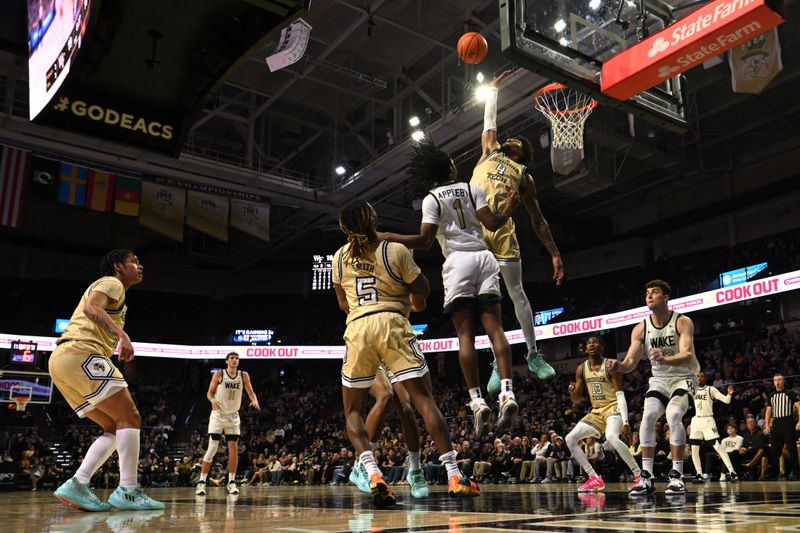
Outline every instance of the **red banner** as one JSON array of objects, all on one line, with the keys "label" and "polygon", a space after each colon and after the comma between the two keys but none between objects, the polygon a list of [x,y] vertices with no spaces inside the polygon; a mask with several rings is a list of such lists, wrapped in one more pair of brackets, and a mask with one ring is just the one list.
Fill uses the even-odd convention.
[{"label": "red banner", "polygon": [[771,29],[784,22],[783,18],[765,4],[765,0],[716,0],[680,19],[673,24],[608,60],[602,67],[601,87],[602,93],[618,100],[626,100],[708,60]]}]

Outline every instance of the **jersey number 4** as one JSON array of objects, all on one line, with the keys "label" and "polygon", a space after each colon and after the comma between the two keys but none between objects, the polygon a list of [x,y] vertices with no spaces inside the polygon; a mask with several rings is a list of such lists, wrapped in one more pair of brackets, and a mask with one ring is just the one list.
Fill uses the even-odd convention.
[{"label": "jersey number 4", "polygon": [[375,286],[376,280],[374,276],[365,276],[356,278],[356,292],[358,297],[359,305],[366,305],[374,303],[378,301],[378,292]]}]

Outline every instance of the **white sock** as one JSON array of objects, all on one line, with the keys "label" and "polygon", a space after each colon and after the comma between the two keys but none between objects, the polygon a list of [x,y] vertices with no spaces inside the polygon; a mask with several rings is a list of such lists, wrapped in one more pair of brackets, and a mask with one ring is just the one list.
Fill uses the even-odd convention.
[{"label": "white sock", "polygon": [[448,478],[453,476],[457,476],[461,477],[461,473],[457,465],[456,460],[456,453],[453,449],[451,451],[441,455],[440,458],[447,471]]},{"label": "white sock", "polygon": [[80,483],[87,484],[96,471],[104,464],[113,453],[116,448],[116,436],[111,433],[105,433],[94,441],[87,451],[83,461],[74,476]]},{"label": "white sock", "polygon": [[642,470],[646,471],[652,475],[653,473],[654,462],[654,458],[644,458],[643,456],[642,461]]},{"label": "white sock", "polygon": [[138,464],[140,447],[140,430],[136,428],[117,429],[117,449],[119,457],[120,481],[120,486],[126,489],[135,488],[138,484],[137,468]]},{"label": "white sock", "polygon": [[365,468],[370,478],[375,474],[382,475],[380,470],[375,462],[374,455],[372,451],[364,451],[359,457],[361,463]]},{"label": "white sock", "polygon": [[512,392],[513,394],[513,387],[512,380],[510,379],[501,379],[501,392]]},{"label": "white sock", "polygon": [[471,400],[475,400],[480,399],[482,398],[481,391],[480,387],[476,387],[474,388],[470,388],[469,391],[470,396]]},{"label": "white sock", "polygon": [[719,455],[728,470],[729,474],[730,473],[734,472],[733,466],[729,455],[724,450],[719,442],[715,442],[714,447],[715,450]]},{"label": "white sock", "polygon": [[207,479],[208,473],[202,473],[201,471],[200,478],[200,482],[205,483]]},{"label": "white sock", "polygon": [[417,470],[421,468],[420,463],[420,451],[414,452],[409,452],[409,470]]},{"label": "white sock", "polygon": [[229,472],[228,475],[228,483],[234,483],[235,481],[236,474],[235,472],[233,473]]},{"label": "white sock", "polygon": [[683,460],[673,460],[672,463],[672,467],[673,469],[678,471],[682,476],[683,472]]}]

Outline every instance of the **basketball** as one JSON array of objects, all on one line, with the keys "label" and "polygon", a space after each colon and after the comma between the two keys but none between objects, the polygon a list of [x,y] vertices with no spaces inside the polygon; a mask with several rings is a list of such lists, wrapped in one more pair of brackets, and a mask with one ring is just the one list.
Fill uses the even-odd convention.
[{"label": "basketball", "polygon": [[488,44],[485,38],[480,34],[476,32],[467,32],[458,40],[457,51],[459,56],[462,61],[468,64],[478,64],[484,59],[488,51]]}]

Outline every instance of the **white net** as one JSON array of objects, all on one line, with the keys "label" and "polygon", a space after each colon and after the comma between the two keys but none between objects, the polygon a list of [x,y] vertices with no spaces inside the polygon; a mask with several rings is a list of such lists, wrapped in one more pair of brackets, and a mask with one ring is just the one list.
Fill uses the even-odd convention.
[{"label": "white net", "polygon": [[583,138],[584,124],[593,110],[597,106],[598,102],[589,96],[560,84],[554,83],[540,89],[535,96],[535,108],[546,116],[550,122],[552,131],[552,146],[557,149],[582,149],[584,145]]}]

